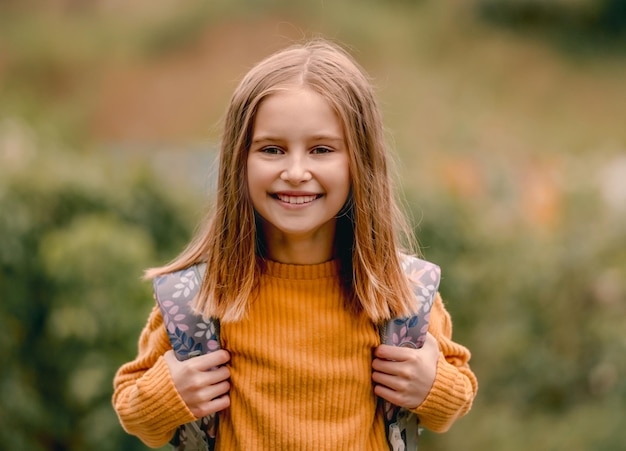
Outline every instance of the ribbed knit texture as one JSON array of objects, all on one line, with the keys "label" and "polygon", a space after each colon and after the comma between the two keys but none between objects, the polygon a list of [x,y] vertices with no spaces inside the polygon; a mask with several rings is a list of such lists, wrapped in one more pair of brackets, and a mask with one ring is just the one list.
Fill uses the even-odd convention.
[{"label": "ribbed knit texture", "polygon": [[[336,266],[333,262],[309,266],[286,265],[269,262],[267,272],[261,279],[258,297],[253,300],[248,320],[236,324],[222,324],[222,344],[231,354],[231,407],[220,413],[218,450],[387,450],[382,418],[372,391],[371,370],[372,348],[379,344],[378,333],[369,320],[352,316],[344,310]],[[193,416],[176,391],[163,355],[171,347],[159,309],[155,306],[141,335],[136,359],[122,366],[115,375],[113,403],[123,428],[152,447],[162,446],[169,441],[177,426],[193,420]],[[441,353],[438,363],[436,379],[425,401],[415,409],[422,425],[434,431],[443,432],[470,409],[477,390],[477,381],[468,364],[470,353],[466,348],[452,341],[452,323],[438,294],[431,311],[429,331],[438,341]]]},{"label": "ribbed knit texture", "polygon": [[152,447],[162,446],[170,440],[175,429],[180,425],[195,419],[176,390],[167,365],[164,360],[163,355],[167,350],[172,349],[159,308],[155,306],[140,337],[137,358],[121,367],[115,376],[114,383],[113,405],[124,428],[128,433],[138,436],[143,442]]},{"label": "ribbed knit texture", "polygon": [[296,266],[269,262],[266,274],[261,278],[258,295],[252,302],[248,317],[243,322],[222,325],[222,343],[231,353],[231,408],[220,417],[218,450],[377,450],[386,449],[382,416],[376,408],[376,400],[372,390],[371,371],[372,350],[379,342],[376,329],[366,317],[356,318],[346,311],[335,264],[331,262],[318,265]]}]

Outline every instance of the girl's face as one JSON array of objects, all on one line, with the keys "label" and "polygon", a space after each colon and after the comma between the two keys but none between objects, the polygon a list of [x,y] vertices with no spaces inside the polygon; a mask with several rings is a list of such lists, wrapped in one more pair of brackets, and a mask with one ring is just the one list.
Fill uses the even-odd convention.
[{"label": "girl's face", "polygon": [[297,86],[275,93],[263,100],[258,109],[253,126],[251,144],[247,160],[248,186],[253,207],[262,218],[262,226],[270,258],[275,257],[274,250],[285,246],[293,250],[295,243],[299,243],[297,249],[319,249],[320,254],[310,259],[323,261],[331,258],[336,216],[347,200],[350,190],[349,157],[341,122],[329,103],[320,95],[309,88]]}]

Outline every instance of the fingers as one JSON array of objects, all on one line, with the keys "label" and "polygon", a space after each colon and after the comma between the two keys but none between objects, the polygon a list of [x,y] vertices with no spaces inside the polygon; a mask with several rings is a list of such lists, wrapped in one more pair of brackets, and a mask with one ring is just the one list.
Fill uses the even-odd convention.
[{"label": "fingers", "polygon": [[375,379],[383,376],[381,375],[391,375],[396,378],[409,379],[419,367],[419,361],[421,358],[421,351],[411,348],[404,348],[386,345],[380,345],[374,352],[375,357],[372,362],[372,367],[374,371],[373,375],[375,382],[384,383],[389,378],[384,378],[380,381]]},{"label": "fingers", "polygon": [[397,347],[386,345],[381,345],[375,349],[372,364],[372,379],[375,384],[374,391],[376,395],[399,406],[414,408],[421,404],[428,394],[433,384],[436,374],[437,364],[439,357],[439,349],[437,340],[428,333],[424,345],[421,349]]},{"label": "fingers", "polygon": [[177,389],[181,392],[187,390],[199,390],[209,385],[213,385],[226,380],[230,377],[230,370],[224,364],[228,362],[230,357],[227,351],[218,351],[212,354],[221,354],[217,356],[210,354],[196,357],[185,361],[178,361],[170,350],[164,356]]},{"label": "fingers", "polygon": [[382,344],[376,348],[375,348],[374,352],[374,356],[380,359],[390,360],[394,360],[396,361],[403,358],[403,351],[406,348],[402,348],[397,346]]},{"label": "fingers", "polygon": [[[396,361],[403,361],[411,358],[414,353],[415,349],[409,347],[395,346],[382,344],[375,349],[374,354],[377,358]],[[431,334],[427,332],[424,344],[420,349],[424,351],[428,351],[432,352],[434,349],[438,349],[438,343],[436,338]]]},{"label": "fingers", "polygon": [[400,360],[390,360],[375,358],[372,362],[372,369],[374,370],[374,374],[379,373],[382,375],[388,375],[405,379],[408,379],[418,366],[417,361],[419,356],[411,356],[413,357]]},{"label": "fingers", "polygon": [[204,387],[204,388],[194,391],[188,396],[187,405],[192,414],[198,418],[206,416],[222,410],[230,406],[230,399],[229,395],[230,385],[229,381],[223,381],[216,384]]},{"label": "fingers", "polygon": [[215,398],[201,406],[190,408],[190,410],[196,418],[200,418],[222,411],[230,406],[230,397],[226,394],[220,397]]},{"label": "fingers", "polygon": [[379,397],[397,406],[402,406],[410,408],[414,408],[418,406],[409,398],[403,395],[399,392],[391,389],[383,385],[374,385],[374,394]]},{"label": "fingers", "polygon": [[[209,353],[197,356],[184,361],[193,363],[194,368],[203,369],[207,369],[227,363],[230,359],[230,354],[225,349],[221,349],[214,352]],[[178,360],[175,355],[174,351],[170,349],[164,355],[166,361],[172,361],[172,359]]]},{"label": "fingers", "polygon": [[[376,371],[372,372],[372,379],[374,383],[374,393],[378,396],[396,405],[406,407],[412,409],[421,404],[428,394],[434,380],[435,369],[422,371],[416,370],[411,371],[404,368],[397,368],[393,367],[388,371],[392,374]],[[396,362],[387,362],[398,367],[407,366]]]},{"label": "fingers", "polygon": [[382,372],[376,369],[372,374],[372,379],[376,384],[385,386],[395,391],[405,390],[408,384],[409,379],[408,374],[404,376],[400,375],[396,372],[392,373]]},{"label": "fingers", "polygon": [[230,388],[230,369],[224,365],[230,361],[230,355],[226,350],[221,350],[208,354],[195,357],[185,361],[178,361],[173,352],[170,350],[165,353],[164,358],[169,368],[173,383],[180,396],[192,413],[198,418],[222,410],[230,405],[230,399],[228,395]]},{"label": "fingers", "polygon": [[230,361],[230,354],[225,350],[222,349],[217,351],[195,357],[188,360],[190,366],[195,369],[199,371],[206,371],[225,364]]}]

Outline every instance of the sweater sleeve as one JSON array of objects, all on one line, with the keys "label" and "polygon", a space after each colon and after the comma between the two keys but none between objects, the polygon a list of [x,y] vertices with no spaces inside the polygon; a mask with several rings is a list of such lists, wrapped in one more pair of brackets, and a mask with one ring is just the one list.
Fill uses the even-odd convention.
[{"label": "sweater sleeve", "polygon": [[137,357],[132,361],[121,366],[114,378],[113,406],[125,431],[140,438],[147,445],[155,448],[167,444],[178,426],[196,419],[179,395],[174,385],[167,365],[163,356],[171,347],[159,308],[155,305],[140,336]]},{"label": "sweater sleeve", "polygon": [[430,391],[423,403],[414,410],[423,426],[435,432],[444,432],[448,430],[456,419],[460,418],[470,410],[478,388],[477,380],[468,363],[471,356],[468,349],[452,341],[452,325],[450,316],[443,304],[441,297],[438,293],[431,311],[429,326],[429,332],[438,340],[440,352],[437,368],[436,378]]}]

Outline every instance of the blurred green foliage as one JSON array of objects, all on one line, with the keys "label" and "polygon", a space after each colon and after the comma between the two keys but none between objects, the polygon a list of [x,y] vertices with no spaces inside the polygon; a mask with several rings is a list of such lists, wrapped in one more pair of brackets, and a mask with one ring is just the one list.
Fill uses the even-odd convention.
[{"label": "blurred green foliage", "polygon": [[6,449],[50,450],[57,449],[96,449],[109,450],[130,449],[137,440],[122,433],[110,406],[111,382],[115,369],[135,353],[139,330],[149,311],[151,294],[148,284],[139,282],[143,269],[170,257],[183,246],[189,235],[190,215],[182,211],[184,204],[171,197],[157,179],[143,168],[131,165],[120,169],[105,158],[63,152],[28,141],[29,130],[22,125],[4,123],[1,128],[0,139],[4,145],[0,168],[0,328],[0,352],[3,362],[0,378],[0,441]]},{"label": "blurred green foliage", "polygon": [[[403,186],[424,255],[443,267],[442,293],[455,323],[455,339],[471,348],[480,390],[472,412],[443,436],[424,432],[424,450],[617,450],[626,442],[622,422],[626,409],[626,140],[623,129],[624,13],[620,1],[380,1],[296,2],[277,0],[190,2],[186,9],[171,1],[114,4],[70,0],[35,9],[27,2],[8,1],[0,6],[0,395],[0,442],[4,450],[140,450],[146,447],[122,430],[110,405],[113,373],[135,355],[138,336],[152,305],[150,283],[140,281],[143,269],[169,260],[184,247],[203,207],[212,145],[188,144],[218,140],[210,126],[221,115],[233,84],[254,61],[293,39],[320,33],[350,44],[380,86],[384,113],[395,134]],[[523,44],[525,37],[550,41],[557,35],[574,46],[583,41],[594,52],[568,53],[564,64],[556,54]],[[518,31],[519,40],[491,29],[493,23]]]},{"label": "blurred green foliage", "polygon": [[526,32],[532,31],[548,37],[570,51],[583,52],[603,52],[607,50],[616,50],[622,52],[626,49],[626,3],[621,0],[556,0],[552,1],[530,0],[482,0],[479,10],[481,15],[488,20],[510,28]]},{"label": "blurred green foliage", "polygon": [[[571,222],[554,236],[534,233],[519,225],[497,234],[488,219],[472,208],[487,210],[486,206],[469,206],[448,201],[445,195],[414,202],[422,206],[423,218],[418,233],[426,254],[443,267],[442,294],[454,320],[456,338],[471,347],[474,367],[481,385],[473,412],[443,437],[426,435],[427,449],[443,450],[466,449],[618,450],[625,439],[620,418],[626,410],[623,402],[626,397],[626,334],[624,330],[626,285],[626,249],[626,222],[614,220],[598,210],[601,200],[597,192],[571,193],[566,203],[572,210]],[[593,205],[583,206],[582,195],[592,197]]]}]

